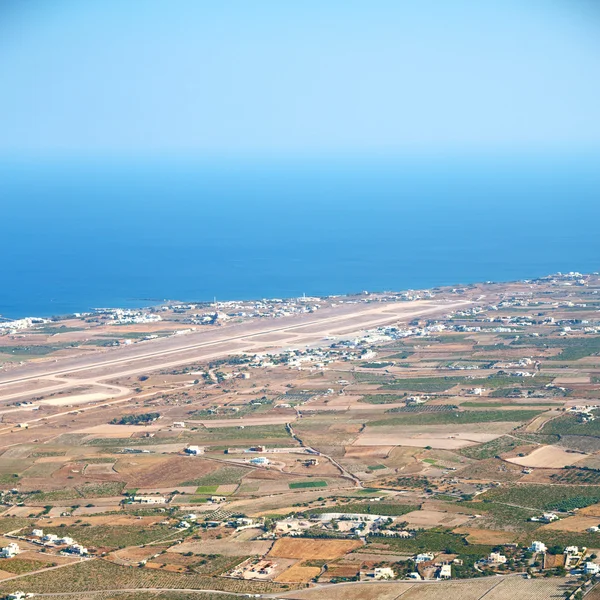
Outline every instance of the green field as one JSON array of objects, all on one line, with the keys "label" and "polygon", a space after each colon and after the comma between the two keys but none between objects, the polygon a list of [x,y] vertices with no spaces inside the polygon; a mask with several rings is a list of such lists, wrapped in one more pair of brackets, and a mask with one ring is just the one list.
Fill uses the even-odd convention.
[{"label": "green field", "polygon": [[561,352],[552,360],[569,361],[574,361],[592,355],[600,353],[600,336],[585,336],[581,337],[572,337],[550,338],[546,337],[540,338],[521,338],[512,342],[511,346],[528,346],[542,348],[560,348]]},{"label": "green field", "polygon": [[[155,569],[123,567],[102,559],[76,563],[57,572],[53,570],[26,576],[20,579],[0,582],[0,595],[24,589],[31,593],[49,593],[53,594],[71,592],[74,598],[83,597],[83,592],[91,590],[132,589],[181,589],[185,590],[202,589],[229,591],[241,594],[254,594],[277,593],[297,586],[284,585],[268,581],[244,581],[193,573],[174,573]],[[208,597],[217,599],[221,595],[211,592]],[[164,596],[179,600],[183,595]],[[165,592],[159,591],[161,599]],[[203,596],[193,596],[199,598]]]},{"label": "green field", "polygon": [[355,372],[351,375],[357,383],[376,384],[384,384],[393,381],[393,376],[380,373],[359,372]]},{"label": "green field", "polygon": [[382,404],[397,403],[402,401],[406,396],[406,394],[369,394],[360,398],[359,402],[371,404]]},{"label": "green field", "polygon": [[[181,483],[180,486],[188,486],[195,485],[199,487],[216,488],[220,485],[229,484],[238,484],[243,476],[248,474],[252,471],[246,468],[229,466],[220,467],[220,468],[213,472],[199,478]],[[213,492],[205,492],[209,494]]]},{"label": "green field", "polygon": [[425,551],[434,552],[441,552],[455,554],[460,556],[469,555],[475,555],[481,558],[491,551],[491,546],[469,545],[463,535],[455,534],[446,529],[438,528],[417,531],[414,538],[386,538],[376,537],[370,538],[370,543],[384,544],[389,547],[391,551],[403,553],[414,554]]},{"label": "green field", "polygon": [[427,393],[444,392],[455,386],[459,385],[471,387],[478,387],[495,388],[510,385],[523,385],[527,384],[544,385],[552,381],[552,377],[542,376],[537,376],[533,379],[513,376],[494,375],[486,378],[473,378],[454,376],[448,377],[415,378],[407,379],[397,379],[390,383],[384,385],[383,389],[396,390],[402,390]]},{"label": "green field", "polygon": [[528,403],[522,402],[516,404],[509,402],[496,402],[492,401],[488,402],[482,401],[468,401],[462,403],[460,406],[464,408],[491,408],[516,407],[530,409],[540,408],[541,409],[548,409],[563,405],[560,403],[542,403],[532,402]]},{"label": "green field", "polygon": [[525,507],[535,509],[565,511],[571,511],[578,508],[582,508],[600,502],[600,486],[593,485],[587,486],[553,485],[519,485],[508,487],[495,488],[488,491],[478,497],[484,502],[489,501]]},{"label": "green field", "polygon": [[544,411],[536,410],[512,410],[508,411],[494,410],[489,411],[447,411],[423,413],[409,413],[405,415],[369,422],[369,426],[414,425],[455,424],[462,424],[492,422],[524,422],[532,419]]},{"label": "green field", "polygon": [[112,526],[108,525],[99,525],[91,527],[85,526],[85,518],[83,524],[64,527],[44,527],[44,533],[53,533],[60,536],[69,536],[84,545],[94,547],[105,547],[116,548],[146,544],[167,537],[173,533],[173,529],[167,526],[157,525],[146,527],[127,525]]},{"label": "green field", "polygon": [[408,351],[404,351],[406,352],[401,352],[390,355],[385,358],[392,359],[398,359],[403,360],[408,358],[414,354],[415,353]]},{"label": "green field", "polygon": [[400,516],[418,509],[419,505],[397,504],[374,502],[362,503],[352,503],[335,506],[324,507],[316,509],[307,509],[306,514],[342,513],[359,514],[370,514],[388,516]]},{"label": "green field", "polygon": [[567,415],[553,419],[544,425],[542,432],[546,434],[565,435],[590,436],[600,436],[600,419],[596,419],[585,423],[581,421],[577,416]]},{"label": "green field", "polygon": [[1,561],[2,570],[16,575],[20,575],[48,567],[54,566],[56,563],[42,561],[31,559],[11,558],[13,559],[6,559]]},{"label": "green field", "polygon": [[65,488],[58,490],[44,492],[38,491],[27,494],[28,501],[37,502],[51,502],[63,500],[80,500],[86,498],[95,498],[117,496],[122,494],[125,486],[125,482],[118,482],[111,481],[107,482],[87,483],[70,488]]},{"label": "green field", "polygon": [[459,506],[467,508],[471,510],[475,513],[483,515],[483,518],[477,519],[477,527],[504,530],[518,532],[528,532],[536,530],[541,524],[529,521],[530,518],[540,514],[539,509],[531,508],[521,508],[512,504],[505,504],[488,501],[484,502],[475,501],[473,502],[465,501],[467,502],[460,502]]},{"label": "green field", "polygon": [[219,486],[220,485],[202,485],[204,486],[199,486],[196,490],[195,494],[214,494],[217,490]]},{"label": "green field", "polygon": [[525,443],[508,436],[503,436],[493,440],[476,446],[466,447],[459,450],[459,453],[466,457],[479,460],[491,458],[514,449],[514,448],[524,444]]},{"label": "green field", "polygon": [[316,487],[327,487],[327,481],[307,481],[305,482],[298,482],[290,483],[289,486],[290,489],[315,488]]},{"label": "green field", "polygon": [[566,468],[557,473],[551,475],[552,483],[591,485],[600,485],[600,471],[582,468]]},{"label": "green field", "polygon": [[41,356],[45,356],[54,352],[70,347],[74,347],[74,344],[57,344],[55,345],[37,345],[25,346],[27,345],[19,346],[0,346],[0,353],[18,356],[34,357]]}]

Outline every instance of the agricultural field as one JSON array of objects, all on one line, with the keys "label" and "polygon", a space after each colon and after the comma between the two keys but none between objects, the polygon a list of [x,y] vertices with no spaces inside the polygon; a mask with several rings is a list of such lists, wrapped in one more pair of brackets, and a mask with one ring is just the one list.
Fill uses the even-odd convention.
[{"label": "agricultural field", "polygon": [[[543,541],[558,557],[569,544],[588,547],[585,560],[600,562],[600,406],[600,319],[597,314],[600,277],[586,275],[576,286],[568,276],[504,284],[492,283],[434,290],[434,299],[409,301],[385,294],[350,296],[347,303],[321,298],[326,313],[294,314],[289,333],[277,316],[265,320],[246,317],[177,337],[169,332],[185,329],[186,311],[173,313],[168,324],[112,326],[102,316],[94,324],[72,317],[11,336],[0,335],[0,533],[3,547],[14,541],[23,552],[0,563],[0,595],[16,589],[81,598],[140,600],[158,597],[188,599],[190,589],[213,590],[209,597],[221,600],[222,592],[275,595],[282,598],[428,598],[555,598],[575,589],[580,576],[575,570],[566,585],[561,572],[525,550],[533,540]],[[413,557],[424,552],[433,554],[432,564],[451,563],[451,582],[422,582],[405,579],[418,568]],[[503,568],[480,566],[493,549],[510,556]],[[397,580],[373,585],[371,570],[391,567]],[[424,579],[435,579],[432,568],[421,568]],[[199,340],[193,352],[180,341]],[[540,519],[547,512],[557,513],[550,523]],[[57,539],[44,542],[34,530]]]},{"label": "agricultural field", "polygon": [[312,560],[317,559],[329,560],[341,557],[362,545],[359,541],[350,540],[314,539],[296,538],[283,538],[276,541],[269,553],[269,556],[283,558],[308,559]]}]

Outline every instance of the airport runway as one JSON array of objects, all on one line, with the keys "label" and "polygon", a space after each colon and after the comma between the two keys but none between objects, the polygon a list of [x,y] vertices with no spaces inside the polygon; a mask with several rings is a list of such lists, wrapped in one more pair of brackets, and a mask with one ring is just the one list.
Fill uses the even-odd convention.
[{"label": "airport runway", "polygon": [[[73,357],[26,364],[0,376],[0,402],[87,385],[103,385],[101,381],[149,372],[203,360],[208,360],[241,352],[275,351],[292,346],[299,347],[318,342],[327,336],[349,336],[384,325],[390,325],[422,316],[448,312],[471,303],[465,300],[457,302],[421,301],[406,303],[386,303],[347,305],[323,310],[319,313],[253,321],[246,323],[214,328],[142,342],[128,346],[110,349],[92,356]],[[27,385],[31,381],[31,390]]]}]

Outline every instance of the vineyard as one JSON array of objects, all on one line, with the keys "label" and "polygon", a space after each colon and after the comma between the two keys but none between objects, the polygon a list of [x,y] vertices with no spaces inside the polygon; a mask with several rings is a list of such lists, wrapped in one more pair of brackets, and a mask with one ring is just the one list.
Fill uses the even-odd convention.
[{"label": "vineyard", "polygon": [[151,569],[141,569],[137,567],[125,567],[100,559],[93,559],[62,569],[48,571],[24,577],[14,581],[0,582],[0,594],[6,594],[20,589],[29,593],[78,593],[97,590],[126,589],[196,589],[219,590],[238,593],[277,593],[294,587],[265,581],[261,582],[245,581],[218,577],[213,578],[197,574],[183,574]]}]

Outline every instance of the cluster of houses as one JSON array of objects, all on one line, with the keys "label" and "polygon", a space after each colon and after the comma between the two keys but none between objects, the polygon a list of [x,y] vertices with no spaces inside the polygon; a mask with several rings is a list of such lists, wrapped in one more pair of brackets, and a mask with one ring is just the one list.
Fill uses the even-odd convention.
[{"label": "cluster of houses", "polygon": [[420,553],[413,557],[413,561],[416,566],[416,571],[409,573],[408,578],[415,580],[439,580],[450,579],[452,576],[452,564],[458,565],[462,565],[462,560],[457,558],[452,560],[442,560],[436,561],[433,553],[428,552]]},{"label": "cluster of houses", "polygon": [[[321,299],[314,297],[305,297],[296,299],[281,299],[277,298],[248,302],[231,301],[215,302],[210,311],[197,313],[193,312],[186,317],[184,322],[199,325],[217,325],[225,321],[235,318],[276,318],[289,316],[297,314],[312,313],[321,308]],[[184,313],[198,309],[198,305],[178,305],[170,307],[174,312]]]},{"label": "cluster of houses", "polygon": [[582,422],[589,422],[595,420],[596,417],[594,413],[600,409],[600,405],[596,404],[591,405],[579,405],[570,407],[568,411],[569,413],[574,414],[578,416]]},{"label": "cluster of houses", "polygon": [[579,569],[586,575],[596,575],[600,573],[600,565],[591,561],[585,561],[587,548],[583,547],[581,549],[577,546],[567,546],[564,550],[562,554],[550,554],[547,547],[543,542],[537,541],[533,541],[528,549],[531,553],[543,555],[543,569],[561,567],[567,570],[575,569]]},{"label": "cluster of houses", "polygon": [[413,534],[409,531],[394,528],[395,518],[373,514],[353,513],[338,513],[333,512],[315,515],[308,518],[289,517],[275,522],[275,534],[282,536],[301,536],[309,530],[333,531],[337,533],[364,538],[370,536],[410,538]]},{"label": "cluster of houses", "polygon": [[17,331],[28,329],[36,325],[44,324],[50,322],[48,319],[46,319],[35,317],[27,317],[27,318],[5,321],[0,321],[0,334],[13,334],[19,332]]},{"label": "cluster of houses", "polygon": [[109,316],[109,322],[116,325],[131,324],[144,324],[162,321],[162,317],[158,314],[148,312],[144,310],[130,310],[117,308],[115,309],[102,309],[102,313]]},{"label": "cluster of houses", "polygon": [[191,528],[193,524],[197,521],[198,517],[195,513],[189,513],[191,514],[184,515],[181,520],[177,523],[176,528],[181,530],[185,530]]},{"label": "cluster of houses", "polygon": [[244,561],[227,574],[226,576],[233,578],[249,580],[262,580],[269,579],[278,565],[274,561],[263,558],[252,557]]},{"label": "cluster of houses", "polygon": [[89,553],[87,548],[77,542],[72,538],[68,536],[59,536],[55,534],[45,534],[43,529],[33,529],[30,536],[25,537],[28,541],[48,547],[57,548],[66,553],[79,556],[87,556]]}]

